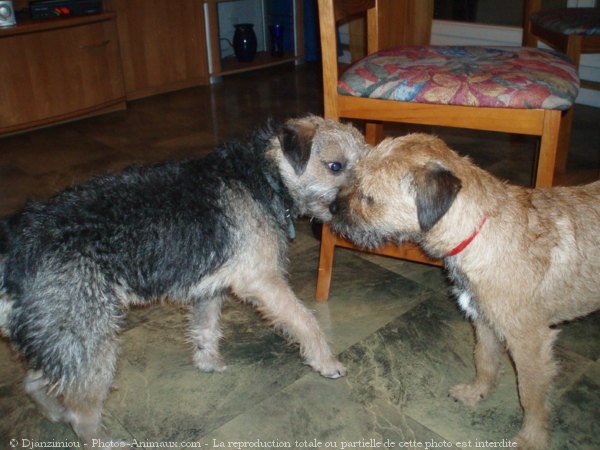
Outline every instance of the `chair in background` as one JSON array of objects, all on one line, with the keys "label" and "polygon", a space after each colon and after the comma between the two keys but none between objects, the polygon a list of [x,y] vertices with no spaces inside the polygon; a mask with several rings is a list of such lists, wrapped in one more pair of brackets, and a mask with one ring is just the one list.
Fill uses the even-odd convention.
[{"label": "chair in background", "polygon": [[572,8],[542,9],[542,0],[524,0],[523,46],[536,47],[538,39],[553,48],[566,54],[578,69],[581,54],[590,53],[600,53],[600,8]]},{"label": "chair in background", "polygon": [[[523,27],[523,46],[537,47],[538,40],[554,49],[566,54],[574,64],[579,69],[581,55],[588,53],[600,53],[600,8],[560,8],[542,9],[543,0],[524,0]],[[563,138],[565,147],[568,147],[573,113],[572,109],[565,121]],[[556,166],[559,171],[564,171],[566,167],[568,152],[559,152]]]},{"label": "chair in background", "polygon": [[[538,187],[553,186],[561,129],[578,91],[579,82],[575,65],[557,55],[540,49],[517,47],[481,47],[408,45],[385,50],[397,30],[405,33],[397,20],[399,14],[432,12],[432,0],[318,0],[324,88],[324,112],[326,117],[334,119],[346,118],[366,121],[365,139],[373,145],[383,138],[383,122],[389,122],[462,128],[538,136],[540,144],[534,185]],[[339,76],[336,31],[337,24],[367,13],[367,56],[354,63]],[[356,248],[353,244],[336,235],[323,225],[316,297],[317,301],[326,301],[329,295],[335,247]],[[402,246],[390,245],[371,252],[420,262],[441,264],[428,258],[415,246],[407,244]]]}]

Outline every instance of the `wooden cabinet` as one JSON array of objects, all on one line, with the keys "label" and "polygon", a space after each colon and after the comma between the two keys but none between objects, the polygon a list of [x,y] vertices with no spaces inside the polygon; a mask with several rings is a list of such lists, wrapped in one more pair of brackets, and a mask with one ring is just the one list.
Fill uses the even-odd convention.
[{"label": "wooden cabinet", "polygon": [[0,30],[0,135],[125,108],[125,101],[168,91],[209,83],[208,62],[205,32],[203,2],[199,0],[105,0],[106,12],[95,15],[39,21],[19,20],[15,27]]},{"label": "wooden cabinet", "polygon": [[203,5],[200,0],[171,0],[167,1],[149,0],[111,0],[106,2],[107,8],[116,12],[127,98],[129,100],[159,93],[209,83],[204,21]]},{"label": "wooden cabinet", "polygon": [[99,15],[40,22],[23,22],[12,28],[0,29],[0,73],[2,77],[2,87],[0,91],[0,133],[7,133],[83,116],[125,108],[125,94],[116,25],[114,13],[104,13]]}]

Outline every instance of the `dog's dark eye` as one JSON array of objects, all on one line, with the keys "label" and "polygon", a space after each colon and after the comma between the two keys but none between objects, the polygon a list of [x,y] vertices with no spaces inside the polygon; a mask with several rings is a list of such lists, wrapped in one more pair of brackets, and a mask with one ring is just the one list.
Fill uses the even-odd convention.
[{"label": "dog's dark eye", "polygon": [[342,163],[338,162],[329,162],[327,165],[329,169],[333,172],[337,172],[341,171],[343,167]]}]

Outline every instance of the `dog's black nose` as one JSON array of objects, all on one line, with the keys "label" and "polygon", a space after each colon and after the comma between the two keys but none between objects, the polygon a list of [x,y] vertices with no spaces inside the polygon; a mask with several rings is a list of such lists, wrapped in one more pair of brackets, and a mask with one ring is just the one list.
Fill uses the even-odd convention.
[{"label": "dog's black nose", "polygon": [[332,202],[329,207],[329,211],[333,214],[335,214],[338,212],[339,208],[339,206],[337,200],[333,202]]}]

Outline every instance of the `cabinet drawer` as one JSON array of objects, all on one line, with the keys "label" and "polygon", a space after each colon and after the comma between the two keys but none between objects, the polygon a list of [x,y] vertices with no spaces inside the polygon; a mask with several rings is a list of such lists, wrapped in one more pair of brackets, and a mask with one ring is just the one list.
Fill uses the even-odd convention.
[{"label": "cabinet drawer", "polygon": [[0,38],[0,71],[3,75],[0,106],[0,132],[24,128],[93,112],[124,100],[124,88],[115,21],[114,18],[93,23],[9,36]]}]

